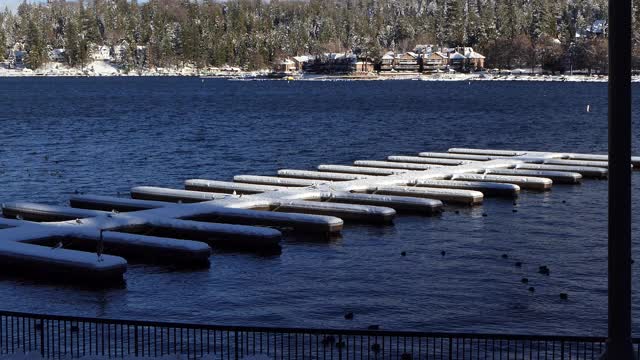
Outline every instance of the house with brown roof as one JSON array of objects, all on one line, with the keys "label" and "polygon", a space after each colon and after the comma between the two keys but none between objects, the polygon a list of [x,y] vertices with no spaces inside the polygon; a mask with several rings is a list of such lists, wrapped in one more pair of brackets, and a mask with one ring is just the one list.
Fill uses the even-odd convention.
[{"label": "house with brown roof", "polygon": [[447,67],[448,63],[448,56],[444,52],[436,51],[426,56],[423,60],[423,72],[435,72],[443,70]]},{"label": "house with brown roof", "polygon": [[465,67],[467,58],[462,54],[456,50],[457,51],[450,52],[448,55],[448,64],[450,69],[453,69],[457,71],[462,71]]},{"label": "house with brown roof", "polygon": [[287,58],[277,63],[274,67],[274,71],[278,73],[291,73],[297,71],[295,62],[290,59]]},{"label": "house with brown roof", "polygon": [[303,71],[304,66],[308,63],[314,59],[311,55],[299,55],[301,56],[297,56],[293,57],[293,62],[295,63],[295,67],[297,71]]},{"label": "house with brown roof", "polygon": [[466,58],[466,68],[473,71],[477,70],[484,69],[485,57],[481,54],[475,51],[470,47],[464,47],[464,54]]},{"label": "house with brown roof", "polygon": [[395,71],[404,72],[419,72],[422,60],[422,58],[417,54],[413,52],[406,52],[396,57],[395,62],[393,67]]},{"label": "house with brown roof", "polygon": [[395,61],[395,56],[394,52],[388,52],[382,57],[380,67],[381,72],[382,71],[389,71],[393,70],[393,68]]}]

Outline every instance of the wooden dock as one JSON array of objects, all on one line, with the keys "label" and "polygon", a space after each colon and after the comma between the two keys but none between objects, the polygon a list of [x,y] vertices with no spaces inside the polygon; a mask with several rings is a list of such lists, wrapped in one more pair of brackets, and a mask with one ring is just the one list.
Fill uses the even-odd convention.
[{"label": "wooden dock", "polygon": [[[284,231],[324,237],[341,232],[345,221],[390,225],[398,212],[431,215],[441,212],[445,203],[455,206],[478,206],[487,197],[517,197],[521,191],[547,191],[557,184],[580,184],[584,178],[607,178],[607,155],[453,148],[444,153],[424,152],[415,156],[395,155],[383,160],[357,160],[351,165],[322,164],[315,170],[282,169],[274,176],[238,175],[230,182],[204,179],[186,180],[184,189],[137,187],[131,189],[131,198],[89,195],[73,196],[70,200],[71,208],[22,202],[2,203],[3,218],[0,222],[0,265],[30,269],[44,269],[48,272],[93,279],[121,279],[127,268],[126,258],[138,261],[195,267],[208,266],[212,248],[235,251],[278,252]],[[640,167],[640,158],[633,157],[629,166]]]}]

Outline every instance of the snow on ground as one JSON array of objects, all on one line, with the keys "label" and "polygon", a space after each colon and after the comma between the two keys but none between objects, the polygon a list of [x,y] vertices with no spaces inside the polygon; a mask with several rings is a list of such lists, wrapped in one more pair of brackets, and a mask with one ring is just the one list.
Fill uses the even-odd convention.
[{"label": "snow on ground", "polygon": [[90,74],[95,74],[95,76],[115,76],[120,74],[120,69],[113,65],[108,62],[102,61],[92,61],[84,70]]},{"label": "snow on ground", "polygon": [[[94,61],[81,68],[73,68],[63,63],[49,62],[39,69],[34,71],[23,67],[9,69],[6,63],[0,63],[0,77],[44,76],[188,76],[209,75],[213,77],[238,77],[248,79],[265,76],[269,72],[265,70],[253,72],[245,72],[235,68],[224,69],[215,68],[199,70],[190,66],[171,68],[152,68],[127,72],[119,66],[106,61]],[[410,80],[433,81],[535,81],[558,82],[604,82],[608,80],[607,76],[565,75],[528,75],[520,72],[519,68],[508,75],[477,73],[470,74],[454,73],[440,73],[425,75],[414,73],[384,73],[380,75],[346,76],[317,76],[306,74],[299,79],[307,81],[350,81],[373,80]],[[640,82],[640,75],[632,76],[632,82]]]},{"label": "snow on ground", "polygon": [[58,77],[63,76],[161,76],[198,76],[198,70],[187,66],[180,68],[161,68],[145,69],[141,71],[133,71],[127,72],[119,66],[107,61],[96,60],[84,65],[83,67],[71,67],[64,63],[52,62],[47,63],[35,71],[21,66],[13,69],[9,69],[7,63],[0,63],[0,77],[42,76]]}]

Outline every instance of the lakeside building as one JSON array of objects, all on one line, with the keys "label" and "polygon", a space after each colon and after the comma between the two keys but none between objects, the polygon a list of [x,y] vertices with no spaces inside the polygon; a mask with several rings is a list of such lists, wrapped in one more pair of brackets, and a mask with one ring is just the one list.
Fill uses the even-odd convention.
[{"label": "lakeside building", "polygon": [[470,47],[448,48],[438,48],[432,45],[419,45],[412,51],[401,54],[396,54],[392,52],[387,52],[382,58],[380,65],[380,71],[413,72],[429,73],[445,71],[450,69],[461,72],[468,71],[475,71],[484,69],[486,57],[475,51]]},{"label": "lakeside building", "polygon": [[375,63],[373,60],[365,58],[365,59],[358,60],[355,65],[356,65],[356,72],[359,73],[370,73],[375,71]]},{"label": "lakeside building", "polygon": [[577,29],[575,36],[577,38],[585,38],[589,39],[596,38],[608,38],[608,21],[599,19],[601,20],[595,20],[592,24],[585,27],[581,29]]},{"label": "lakeside building", "polygon": [[397,54],[392,51],[386,52],[377,62],[367,57],[359,57],[355,54],[350,52],[344,53],[326,53],[315,56],[307,55],[302,55],[284,59],[277,62],[273,68],[274,74],[287,75],[303,72],[317,74],[339,74],[383,72],[422,73],[430,73],[447,71],[451,69],[459,72],[483,70],[485,65],[485,57],[470,47],[448,48],[437,48],[432,45],[419,45],[412,51]]},{"label": "lakeside building", "polygon": [[395,60],[395,53],[393,52],[388,52],[382,57],[380,67],[381,72],[382,71],[389,71],[393,70],[393,68]]},{"label": "lakeside building", "polygon": [[472,48],[466,48],[464,49],[469,49],[469,53],[465,51],[465,56],[467,59],[467,66],[473,70],[477,70],[484,69],[485,67],[485,61],[486,57],[479,53],[474,51]]},{"label": "lakeside building", "polygon": [[440,51],[436,51],[423,58],[423,72],[430,73],[442,71],[446,69],[448,62],[448,55]]},{"label": "lakeside building", "polygon": [[368,57],[359,57],[350,51],[345,53],[324,53],[316,56],[308,55],[301,55],[290,58],[286,58],[277,62],[273,67],[273,71],[272,75],[280,76],[291,75],[303,72],[315,74],[339,74],[362,73],[369,73],[375,70],[376,64],[374,60]]},{"label": "lakeside building", "polygon": [[49,47],[48,56],[49,60],[53,62],[63,63],[66,60],[65,55],[65,49],[61,48],[54,49],[50,48]]},{"label": "lakeside building", "polygon": [[113,46],[112,52],[111,53],[112,57],[112,61],[118,62],[123,62],[126,58],[129,51],[130,45],[126,40],[123,40],[120,44]]},{"label": "lakeside building", "polygon": [[407,52],[396,56],[394,64],[393,69],[399,72],[420,72],[422,65],[422,57],[417,54],[418,53],[412,52]]},{"label": "lakeside building", "polygon": [[13,47],[9,50],[8,59],[8,65],[9,69],[24,65],[24,60],[26,54],[24,50],[24,45],[20,42],[16,42]]},{"label": "lakeside building", "polygon": [[302,71],[305,64],[312,60],[314,58],[310,55],[300,55],[302,56],[297,56],[293,57],[293,62],[295,63],[296,71]]},{"label": "lakeside building", "polygon": [[297,71],[296,63],[293,61],[287,58],[277,63],[274,67],[274,72],[279,73],[289,74]]},{"label": "lakeside building", "polygon": [[91,58],[94,60],[99,61],[111,61],[111,47],[106,45],[102,45],[95,48],[94,48],[91,54]]},{"label": "lakeside building", "polygon": [[453,51],[448,54],[448,65],[449,69],[452,69],[460,72],[464,70],[467,58],[456,50]]}]

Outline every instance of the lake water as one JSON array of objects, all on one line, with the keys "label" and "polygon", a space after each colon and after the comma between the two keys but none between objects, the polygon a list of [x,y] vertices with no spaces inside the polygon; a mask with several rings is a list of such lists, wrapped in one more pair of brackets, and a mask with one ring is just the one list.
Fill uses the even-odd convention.
[{"label": "lake water", "polygon": [[[109,79],[0,79],[0,201],[27,200],[63,205],[74,192],[124,196],[130,187],[142,184],[181,188],[183,180],[194,177],[227,180],[238,174],[273,174],[280,168],[310,169],[321,163],[347,164],[358,159],[380,159],[393,154],[415,154],[421,151],[444,151],[451,147],[466,147],[585,152],[607,152],[606,84],[388,81],[382,82],[245,82],[189,78]],[[512,201],[488,198],[482,206],[449,211],[438,217],[399,216],[394,226],[347,225],[340,240],[323,244],[288,239],[280,256],[260,257],[248,254],[214,253],[209,270],[178,272],[159,266],[131,265],[126,275],[126,288],[97,291],[9,278],[0,279],[2,309],[75,315],[245,325],[363,328],[378,323],[384,329],[555,334],[604,334],[606,330],[606,181],[587,181],[580,186],[556,186],[546,194],[523,192],[515,207]],[[634,200],[634,230],[638,233],[639,200]],[[532,295],[519,280],[527,276],[536,290]],[[551,277],[536,274],[540,264],[551,268]],[[633,144],[638,150],[637,108]],[[640,289],[637,270],[640,262],[636,262],[634,287]],[[343,319],[344,311],[354,311],[354,320]],[[638,173],[634,175],[634,195],[640,185]],[[569,293],[569,301],[559,299],[559,292]],[[523,268],[515,268],[514,261],[523,261]]]}]

